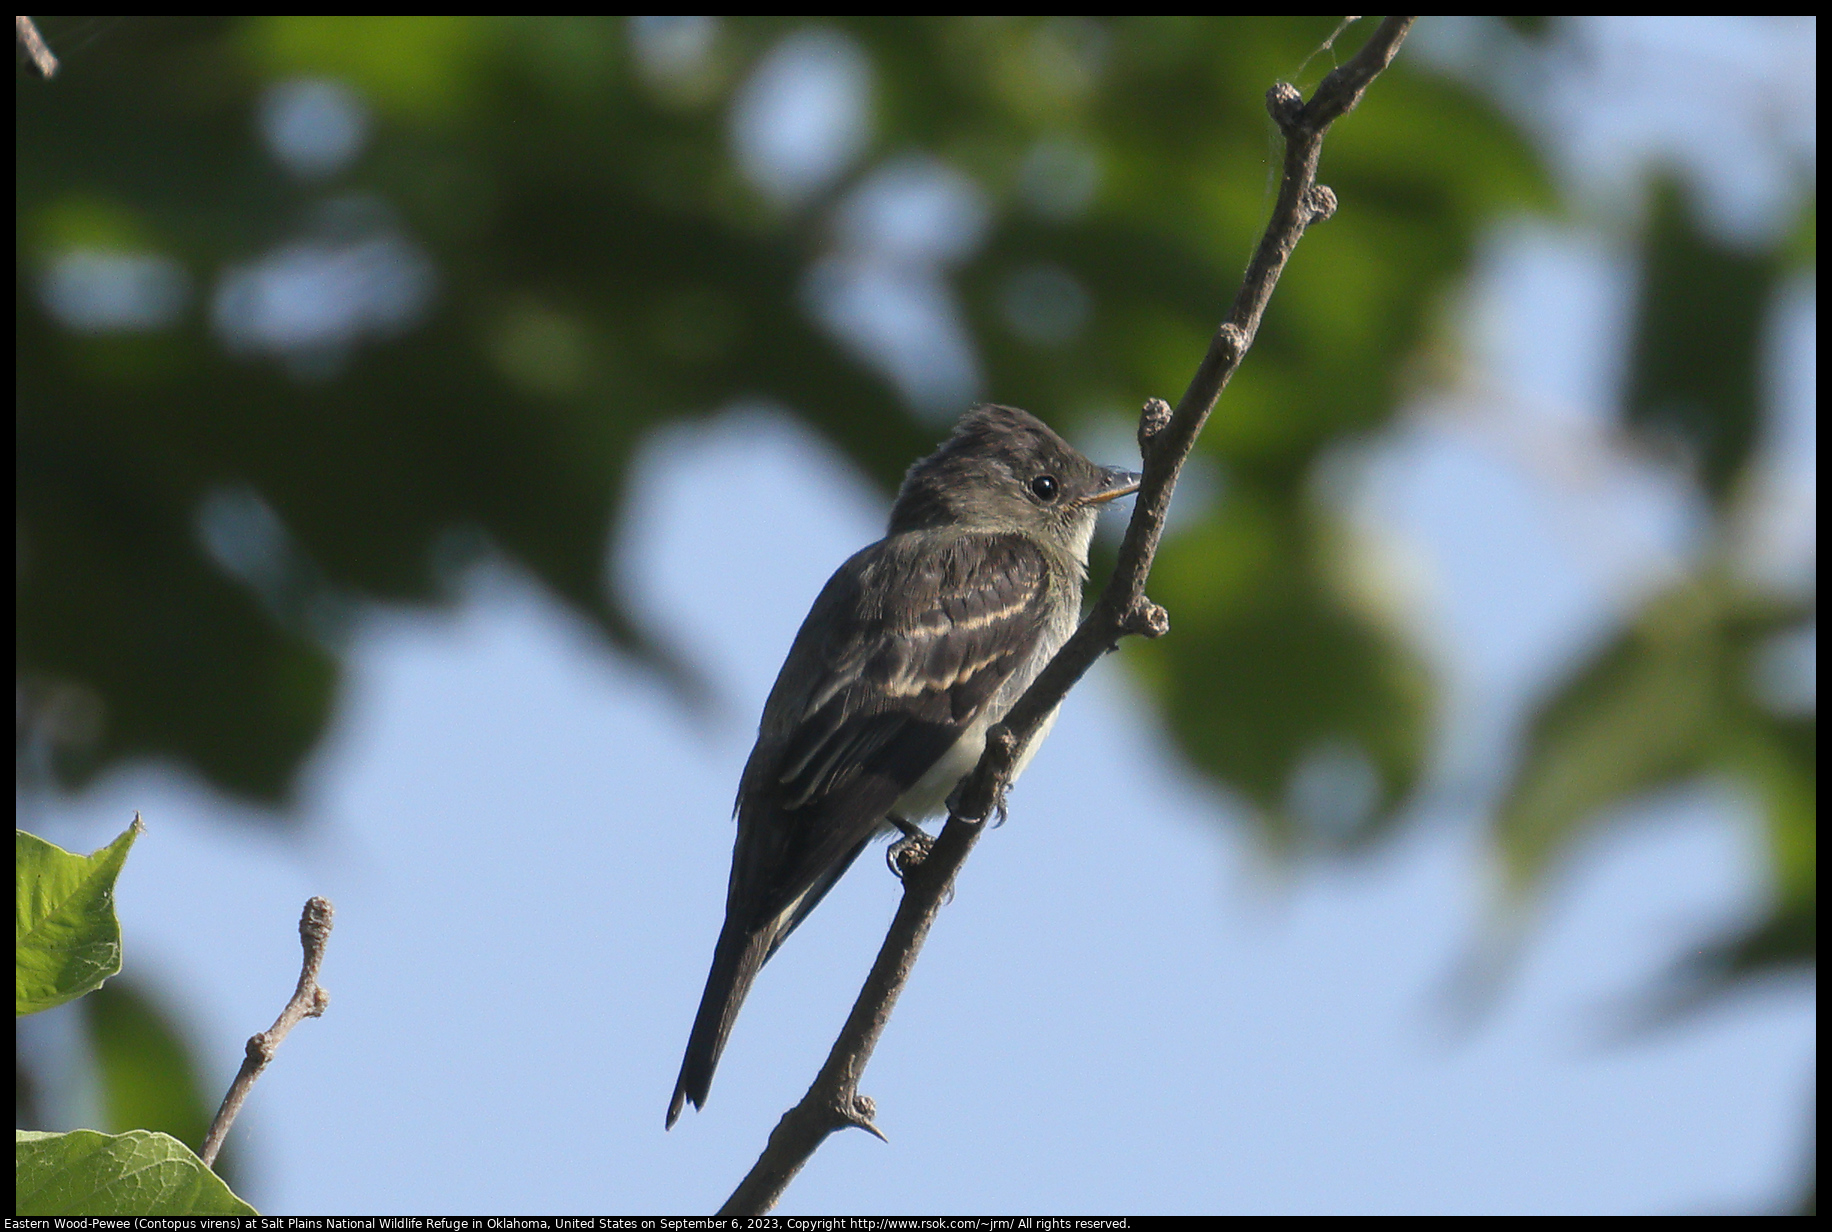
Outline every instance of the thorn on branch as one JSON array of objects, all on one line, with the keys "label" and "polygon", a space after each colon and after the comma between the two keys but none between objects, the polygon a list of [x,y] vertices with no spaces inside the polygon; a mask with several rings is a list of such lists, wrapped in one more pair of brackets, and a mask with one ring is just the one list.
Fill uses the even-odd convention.
[{"label": "thorn on branch", "polygon": [[866,1131],[888,1146],[888,1139],[874,1123],[876,1110],[875,1102],[868,1096],[855,1093],[849,1102],[849,1106],[841,1112],[841,1118],[845,1124]]}]

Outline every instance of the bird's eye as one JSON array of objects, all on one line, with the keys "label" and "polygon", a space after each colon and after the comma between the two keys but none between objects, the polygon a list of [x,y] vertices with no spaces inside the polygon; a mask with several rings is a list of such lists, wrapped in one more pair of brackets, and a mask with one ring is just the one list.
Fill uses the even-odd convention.
[{"label": "bird's eye", "polygon": [[1056,480],[1052,475],[1044,474],[1035,477],[1030,483],[1030,489],[1039,500],[1046,502],[1054,500],[1058,493],[1058,485]]}]

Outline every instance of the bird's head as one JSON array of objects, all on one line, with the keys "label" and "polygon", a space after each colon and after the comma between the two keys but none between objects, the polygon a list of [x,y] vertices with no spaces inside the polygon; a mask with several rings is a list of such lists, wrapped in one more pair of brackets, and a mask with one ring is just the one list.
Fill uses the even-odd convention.
[{"label": "bird's head", "polygon": [[1103,504],[1138,490],[1140,475],[1125,469],[1097,466],[1035,416],[1017,408],[983,403],[970,409],[938,450],[909,467],[891,513],[889,533],[947,527],[978,532],[1022,534],[1059,548],[1085,562],[1097,512]]}]

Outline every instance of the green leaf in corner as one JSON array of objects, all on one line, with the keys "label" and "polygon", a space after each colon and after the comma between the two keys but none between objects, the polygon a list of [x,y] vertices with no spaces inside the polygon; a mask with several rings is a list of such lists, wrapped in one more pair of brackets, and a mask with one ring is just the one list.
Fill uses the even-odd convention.
[{"label": "green leaf in corner", "polygon": [[24,1216],[255,1215],[259,1213],[236,1195],[183,1144],[166,1134],[137,1130],[116,1136],[80,1130],[62,1134],[16,1131],[16,1214]]},{"label": "green leaf in corner", "polygon": [[87,857],[75,855],[23,831],[16,831],[16,1011],[19,1016],[50,1009],[93,990],[121,968],[121,942],[119,924],[114,911],[114,887],[132,842],[144,828],[137,815],[132,825],[111,844]]}]

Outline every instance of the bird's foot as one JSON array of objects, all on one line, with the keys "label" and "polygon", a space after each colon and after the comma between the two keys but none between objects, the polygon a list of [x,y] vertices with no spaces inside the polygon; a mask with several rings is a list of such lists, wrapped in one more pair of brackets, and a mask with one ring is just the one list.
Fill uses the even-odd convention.
[{"label": "bird's foot", "polygon": [[905,835],[893,843],[887,851],[887,864],[895,876],[903,880],[920,866],[934,846],[934,838],[917,825],[897,816],[892,816],[887,819]]}]

